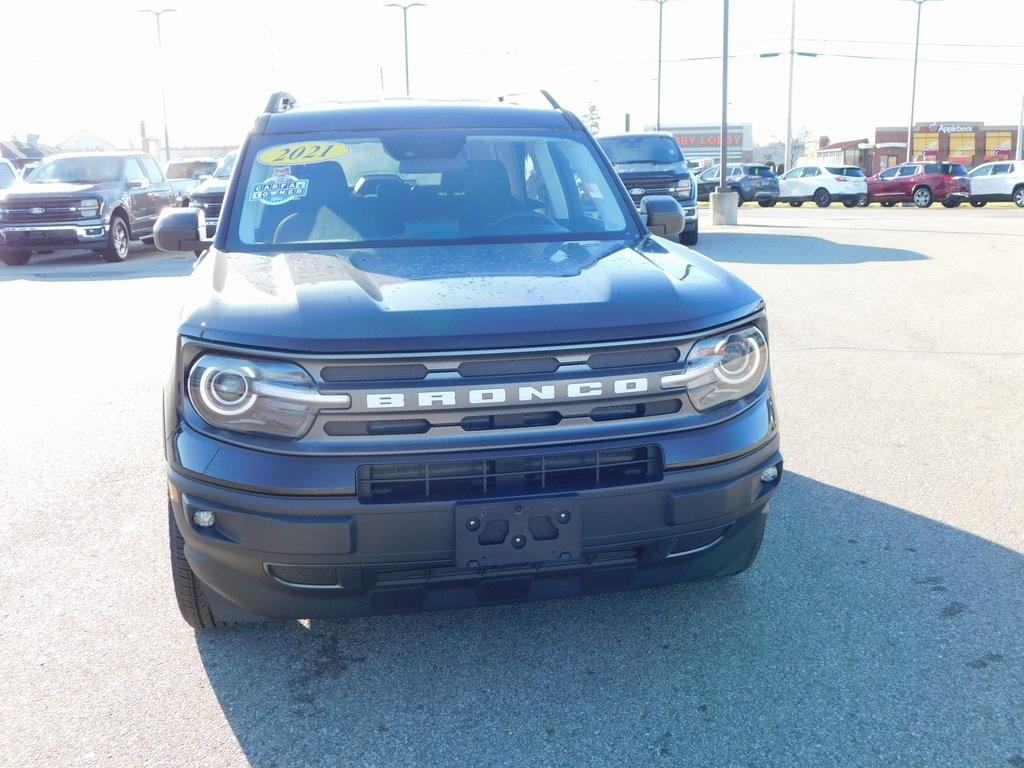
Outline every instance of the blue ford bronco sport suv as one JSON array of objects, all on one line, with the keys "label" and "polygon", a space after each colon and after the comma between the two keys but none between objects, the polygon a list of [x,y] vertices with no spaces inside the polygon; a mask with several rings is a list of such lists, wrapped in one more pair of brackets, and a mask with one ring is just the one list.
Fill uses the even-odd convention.
[{"label": "blue ford bronco sport suv", "polygon": [[762,540],[770,497],[780,481],[782,464],[771,388],[765,306],[757,292],[710,260],[669,240],[683,229],[683,213],[673,197],[647,196],[639,210],[581,120],[556,105],[541,110],[517,105],[413,102],[298,106],[288,94],[275,94],[241,147],[211,244],[201,208],[168,208],[155,228],[163,249],[203,250],[183,312],[164,409],[169,488],[169,529],[173,579],[181,613],[194,628],[273,618],[323,617],[476,605],[664,584],[739,573],[752,564]]}]

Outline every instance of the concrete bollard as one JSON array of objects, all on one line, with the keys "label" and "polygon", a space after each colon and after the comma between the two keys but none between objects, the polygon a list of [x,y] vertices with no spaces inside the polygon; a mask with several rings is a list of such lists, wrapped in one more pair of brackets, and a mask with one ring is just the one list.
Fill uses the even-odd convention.
[{"label": "concrete bollard", "polygon": [[734,191],[730,190],[723,192],[715,191],[710,193],[710,204],[712,215],[712,225],[736,225],[738,218],[738,194]]}]

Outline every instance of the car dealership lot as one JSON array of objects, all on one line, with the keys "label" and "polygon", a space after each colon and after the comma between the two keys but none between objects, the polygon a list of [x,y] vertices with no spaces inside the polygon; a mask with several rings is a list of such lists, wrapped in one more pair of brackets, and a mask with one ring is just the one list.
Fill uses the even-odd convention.
[{"label": "car dealership lot", "polygon": [[769,309],[774,372],[788,473],[776,497],[761,558],[750,572],[734,579],[668,589],[466,611],[250,627],[194,636],[178,617],[168,573],[159,391],[167,371],[174,320],[192,258],[135,246],[124,264],[64,253],[37,257],[25,268],[0,267],[0,314],[6,365],[2,387],[0,517],[0,765],[652,765],[1024,765],[1024,479],[1024,408],[1019,393],[1024,367],[1024,213],[1017,209],[743,208],[735,229],[702,228],[699,249],[735,270],[765,294]]}]

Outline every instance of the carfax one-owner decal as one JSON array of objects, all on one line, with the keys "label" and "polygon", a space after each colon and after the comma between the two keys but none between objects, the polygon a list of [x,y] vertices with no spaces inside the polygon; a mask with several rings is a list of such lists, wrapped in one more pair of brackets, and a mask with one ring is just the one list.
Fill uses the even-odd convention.
[{"label": "carfax one-owner decal", "polygon": [[250,200],[268,205],[280,205],[303,197],[307,194],[308,179],[300,179],[291,174],[291,169],[288,165],[274,168],[272,176],[264,181],[254,184],[251,189]]}]

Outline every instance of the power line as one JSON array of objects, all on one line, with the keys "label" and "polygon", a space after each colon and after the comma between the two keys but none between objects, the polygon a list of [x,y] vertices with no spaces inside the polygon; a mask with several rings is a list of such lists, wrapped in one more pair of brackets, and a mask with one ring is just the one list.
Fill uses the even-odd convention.
[{"label": "power line", "polygon": [[[922,42],[920,46],[943,47],[984,48],[1001,48],[1024,49],[1024,44],[969,43]],[[907,41],[876,40],[825,38],[799,38],[801,41],[882,45],[912,45]]]}]

